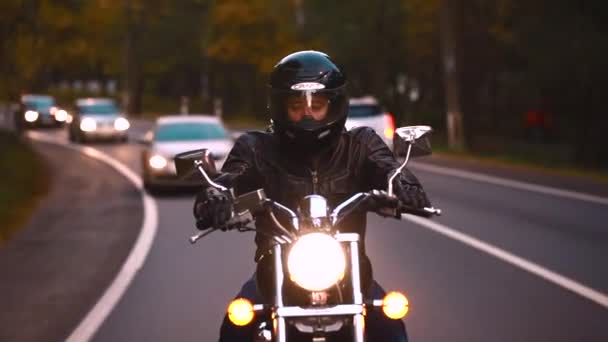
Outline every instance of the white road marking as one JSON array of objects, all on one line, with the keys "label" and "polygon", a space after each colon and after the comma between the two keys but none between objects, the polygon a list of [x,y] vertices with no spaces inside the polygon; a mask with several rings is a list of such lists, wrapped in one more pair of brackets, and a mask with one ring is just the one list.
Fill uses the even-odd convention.
[{"label": "white road marking", "polygon": [[104,293],[67,339],[70,342],[87,341],[91,339],[119,301],[140,269],[143,265],[151,247],[157,230],[158,222],[158,213],[156,201],[143,190],[141,178],[130,169],[119,161],[100,151],[87,146],[76,146],[38,132],[28,132],[28,136],[35,140],[58,145],[76,150],[111,166],[131,181],[142,194],[143,210],[143,221],[138,238],[121,269]]},{"label": "white road marking", "polygon": [[413,222],[426,228],[460,242],[473,248],[491,255],[503,261],[520,268],[583,297],[588,299],[608,309],[608,295],[591,288],[543,267],[537,264],[522,258],[495,246],[440,224],[427,219],[411,215],[402,215],[402,218]]},{"label": "white road marking", "polygon": [[608,198],[572,191],[545,186],[524,182],[512,180],[461,170],[450,169],[433,165],[425,164],[419,162],[410,164],[409,163],[408,167],[434,173],[462,178],[482,182],[508,187],[551,195],[595,203],[599,204],[608,205]]}]

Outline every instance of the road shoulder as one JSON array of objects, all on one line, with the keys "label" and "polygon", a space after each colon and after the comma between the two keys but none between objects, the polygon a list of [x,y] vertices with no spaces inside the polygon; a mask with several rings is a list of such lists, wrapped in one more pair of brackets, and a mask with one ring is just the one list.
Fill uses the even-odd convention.
[{"label": "road shoulder", "polygon": [[24,228],[17,233],[12,240],[0,247],[0,271],[2,278],[0,285],[0,341],[21,341],[64,340],[95,303],[121,267],[138,235],[142,220],[142,205],[139,191],[124,177],[107,165],[62,147],[33,143],[37,150],[44,156],[49,167],[48,174],[53,180],[48,196],[41,201],[40,205]]}]

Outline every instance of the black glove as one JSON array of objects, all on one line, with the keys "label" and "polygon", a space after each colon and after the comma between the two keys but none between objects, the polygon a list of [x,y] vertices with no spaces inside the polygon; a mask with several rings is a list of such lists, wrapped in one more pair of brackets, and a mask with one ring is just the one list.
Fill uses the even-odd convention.
[{"label": "black glove", "polygon": [[394,182],[394,193],[403,205],[416,209],[421,209],[431,206],[430,202],[421,186],[416,184],[411,184],[403,179],[396,178]]},{"label": "black glove", "polygon": [[208,187],[197,194],[193,210],[196,221],[196,225],[198,229],[204,229],[212,227],[217,228],[224,228],[227,221],[231,218],[233,206],[230,198],[225,194],[213,187]]}]

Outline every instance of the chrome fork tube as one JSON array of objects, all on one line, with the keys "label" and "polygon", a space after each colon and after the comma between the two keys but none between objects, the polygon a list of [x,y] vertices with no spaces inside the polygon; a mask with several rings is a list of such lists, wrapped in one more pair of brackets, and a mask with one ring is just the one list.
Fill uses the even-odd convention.
[{"label": "chrome fork tube", "polygon": [[[273,251],[275,274],[275,310],[277,308],[284,307],[282,290],[284,277],[282,259],[282,248],[281,244],[277,244],[273,246]],[[286,342],[286,325],[285,318],[277,316],[275,311],[273,315],[273,321],[274,334],[277,342]]]},{"label": "chrome fork tube", "polygon": [[[360,265],[359,254],[359,245],[358,241],[352,241],[350,244],[351,268],[351,272],[353,293],[354,304],[363,305],[363,298],[361,290]],[[364,316],[361,314],[356,314],[353,318],[353,333],[354,341],[359,342],[364,342]]]}]

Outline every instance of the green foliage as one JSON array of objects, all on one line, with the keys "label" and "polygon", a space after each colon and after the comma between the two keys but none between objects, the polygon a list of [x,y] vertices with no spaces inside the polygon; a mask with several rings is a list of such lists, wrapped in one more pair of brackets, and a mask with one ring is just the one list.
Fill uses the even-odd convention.
[{"label": "green foliage", "polygon": [[293,6],[278,7],[284,11],[272,10],[279,2],[271,0],[254,0],[245,2],[237,0],[216,1],[211,13],[211,28],[208,45],[206,51],[208,56],[222,63],[245,64],[255,65],[260,72],[268,72],[277,62],[282,57],[289,53],[304,48],[298,42],[292,21]]},{"label": "green foliage", "polygon": [[[382,0],[378,1],[266,0],[239,1],[235,0],[87,0],[1,0],[0,9],[0,97],[14,100],[23,91],[47,91],[52,85],[64,80],[119,80],[121,89],[128,84],[136,111],[170,110],[183,95],[200,104],[202,111],[211,113],[214,99],[222,99],[226,119],[248,115],[262,121],[264,116],[267,74],[280,57],[297,50],[315,49],[327,52],[344,67],[351,81],[352,95],[374,94],[398,118],[405,121],[429,120],[439,127],[444,126],[444,86],[441,63],[439,14],[446,0]],[[608,167],[608,150],[601,149],[604,133],[608,128],[608,117],[603,112],[603,85],[608,76],[607,6],[605,1],[532,0],[523,2],[510,0],[450,0],[455,9],[455,34],[461,73],[459,77],[467,140],[475,142],[478,135],[494,135],[506,139],[517,139],[522,136],[522,115],[530,107],[545,107],[554,117],[553,142],[575,146],[577,161],[591,165]],[[421,97],[415,102],[397,91],[397,79],[405,75],[407,89],[418,87]]]},{"label": "green foliage", "polygon": [[44,164],[40,158],[29,145],[19,140],[14,134],[0,130],[0,166],[2,174],[0,178],[0,220],[0,242],[8,240],[13,233],[25,223],[40,197],[48,191],[48,182],[45,178],[47,174],[43,168]]}]

